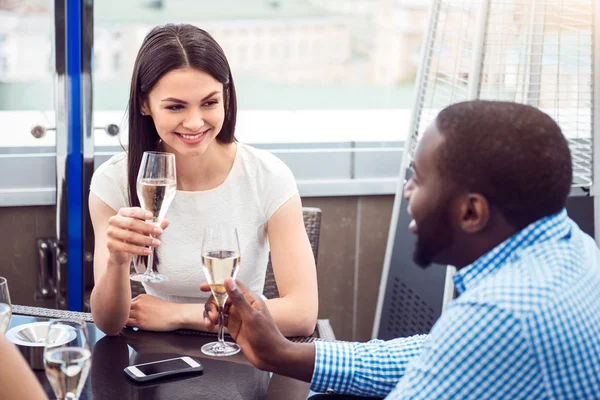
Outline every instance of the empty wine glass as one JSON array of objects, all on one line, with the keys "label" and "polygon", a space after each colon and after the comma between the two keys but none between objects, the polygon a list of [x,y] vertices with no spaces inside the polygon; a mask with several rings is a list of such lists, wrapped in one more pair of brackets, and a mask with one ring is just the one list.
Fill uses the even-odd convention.
[{"label": "empty wine glass", "polygon": [[11,319],[12,315],[12,307],[9,292],[8,286],[7,279],[3,277],[0,277],[0,334],[5,334],[10,324]]},{"label": "empty wine glass", "polygon": [[84,386],[91,366],[91,355],[86,324],[84,321],[66,320],[57,320],[50,322],[44,350],[44,364],[47,378],[57,398],[61,400],[77,400]]},{"label": "empty wine glass", "polygon": [[[146,221],[159,226],[174,198],[176,193],[176,178],[175,155],[171,153],[159,152],[144,152],[137,179],[137,194],[142,208],[153,213],[153,219]],[[158,283],[164,282],[168,280],[167,276],[154,271],[154,248],[151,246],[151,252],[147,259],[147,267],[144,273],[134,273],[129,277],[134,281]]]},{"label": "empty wine glass", "polygon": [[212,292],[218,306],[219,318],[219,328],[218,341],[209,343],[203,346],[201,350],[204,354],[212,356],[227,356],[235,354],[239,352],[240,348],[237,344],[224,341],[224,321],[223,308],[228,296],[224,283],[226,278],[230,277],[235,279],[239,268],[240,260],[240,250],[237,229],[228,227],[209,227],[205,229],[201,255],[202,259],[203,270]]}]

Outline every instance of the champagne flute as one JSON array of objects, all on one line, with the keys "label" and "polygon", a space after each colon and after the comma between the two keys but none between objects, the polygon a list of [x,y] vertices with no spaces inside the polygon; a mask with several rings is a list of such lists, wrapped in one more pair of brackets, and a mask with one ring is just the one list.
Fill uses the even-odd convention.
[{"label": "champagne flute", "polygon": [[224,319],[223,308],[228,296],[224,283],[226,278],[230,277],[235,280],[239,267],[240,261],[240,250],[237,229],[225,227],[209,227],[205,229],[201,255],[202,259],[203,270],[217,304],[219,313],[219,328],[218,341],[209,343],[203,346],[201,350],[204,354],[212,356],[226,356],[233,355],[239,352],[240,348],[237,344],[224,341]]},{"label": "champagne flute", "polygon": [[[144,152],[137,179],[137,194],[142,208],[153,213],[152,219],[145,221],[159,226],[163,219],[176,194],[176,178],[175,155],[171,153],[159,152]],[[129,276],[131,280],[142,282],[162,283],[168,280],[167,276],[154,271],[154,247],[151,247],[151,252],[147,259],[147,267],[145,273],[135,273]]]},{"label": "champagne flute", "polygon": [[70,320],[56,320],[50,322],[44,350],[44,365],[47,378],[55,394],[59,400],[77,400],[84,386],[91,366],[91,355],[86,324],[84,321]]},{"label": "champagne flute", "polygon": [[0,334],[5,334],[10,324],[11,319],[12,315],[12,307],[8,287],[7,279],[3,277],[0,277]]}]

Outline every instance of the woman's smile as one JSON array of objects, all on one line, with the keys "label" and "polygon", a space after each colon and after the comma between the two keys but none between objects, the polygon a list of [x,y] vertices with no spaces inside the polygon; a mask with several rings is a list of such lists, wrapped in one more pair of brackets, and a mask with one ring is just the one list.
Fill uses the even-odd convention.
[{"label": "woman's smile", "polygon": [[210,128],[199,133],[193,134],[185,134],[177,132],[174,132],[183,142],[189,145],[193,145],[198,144],[202,142],[206,136],[206,135],[210,130]]}]

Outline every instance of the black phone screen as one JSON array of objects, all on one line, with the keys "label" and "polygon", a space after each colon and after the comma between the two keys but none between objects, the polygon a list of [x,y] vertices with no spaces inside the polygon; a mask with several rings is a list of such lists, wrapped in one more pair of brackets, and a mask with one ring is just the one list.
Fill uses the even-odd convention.
[{"label": "black phone screen", "polygon": [[159,373],[163,373],[177,370],[190,368],[191,366],[186,362],[181,359],[173,359],[171,360],[161,361],[144,365],[138,365],[136,366],[140,371],[146,375],[151,375]]}]

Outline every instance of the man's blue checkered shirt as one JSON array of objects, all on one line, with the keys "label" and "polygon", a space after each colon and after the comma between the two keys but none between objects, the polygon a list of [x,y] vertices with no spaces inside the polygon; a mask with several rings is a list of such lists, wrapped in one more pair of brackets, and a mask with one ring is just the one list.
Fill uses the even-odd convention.
[{"label": "man's blue checkered shirt", "polygon": [[600,254],[593,239],[582,232],[564,211],[535,222],[468,266],[457,272],[453,278],[459,297],[453,301],[428,334],[392,340],[387,342],[375,340],[367,343],[338,343],[316,342],[316,360],[311,389],[320,393],[330,389],[336,392],[377,396],[388,395],[388,399],[434,399],[441,398],[466,399],[600,399]]}]

